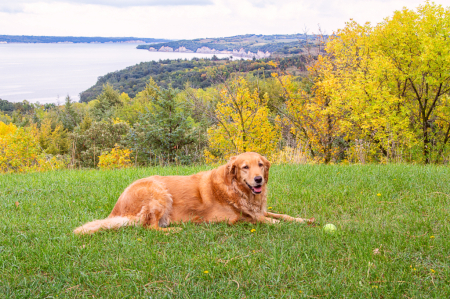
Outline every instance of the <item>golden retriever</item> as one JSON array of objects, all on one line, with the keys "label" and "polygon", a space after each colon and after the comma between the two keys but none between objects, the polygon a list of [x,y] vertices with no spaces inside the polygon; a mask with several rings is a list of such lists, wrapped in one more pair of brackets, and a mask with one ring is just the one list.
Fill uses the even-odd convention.
[{"label": "golden retriever", "polygon": [[222,221],[233,224],[239,221],[274,223],[281,219],[291,221],[313,223],[315,218],[308,219],[296,218],[286,215],[267,212],[266,205],[270,163],[265,157],[253,152],[247,152],[231,158],[228,163],[215,169],[188,176],[153,176],[135,181],[122,193],[108,218],[87,223],[75,229],[73,233],[80,234],[93,233],[101,229],[111,229],[129,225],[142,225],[148,228],[163,231],[180,228],[168,228],[170,223],[184,222],[188,221],[197,222],[217,222]]}]

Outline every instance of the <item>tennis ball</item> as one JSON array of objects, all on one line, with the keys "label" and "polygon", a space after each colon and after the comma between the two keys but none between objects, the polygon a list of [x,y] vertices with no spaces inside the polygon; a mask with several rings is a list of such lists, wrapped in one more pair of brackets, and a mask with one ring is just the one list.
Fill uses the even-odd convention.
[{"label": "tennis ball", "polygon": [[334,233],[337,229],[335,225],[331,224],[326,224],[325,226],[324,224],[323,230],[327,233]]}]

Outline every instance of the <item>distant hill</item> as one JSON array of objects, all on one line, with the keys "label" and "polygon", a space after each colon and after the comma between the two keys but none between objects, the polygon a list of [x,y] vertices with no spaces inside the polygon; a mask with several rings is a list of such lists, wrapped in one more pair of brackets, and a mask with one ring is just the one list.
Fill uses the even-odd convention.
[{"label": "distant hill", "polygon": [[[213,67],[222,66],[228,71],[224,72],[229,75],[232,73],[252,73],[261,77],[269,77],[274,68],[267,64],[268,59],[258,60],[243,60],[233,61],[226,59],[219,59],[214,57],[211,59],[204,59],[194,58],[191,60],[184,60],[180,59],[174,60],[165,60],[145,62],[131,66],[119,71],[109,73],[103,76],[99,77],[96,84],[80,94],[80,102],[88,102],[95,99],[102,91],[103,85],[108,83],[121,93],[124,92],[130,96],[135,97],[137,93],[144,89],[150,77],[161,87],[166,88],[170,86],[173,88],[183,89],[186,83],[189,82],[190,86],[196,88],[206,88],[214,84],[207,74],[209,69]],[[305,63],[307,59],[303,56],[292,56],[277,60],[281,70],[288,70],[293,74],[299,74],[306,71]]]},{"label": "distant hill", "polygon": [[148,38],[130,37],[85,37],[63,36],[43,36],[11,35],[0,35],[0,42],[7,43],[125,43],[129,42],[138,43],[151,43],[168,42],[171,40],[165,39]]},{"label": "distant hill", "polygon": [[184,40],[173,41],[161,43],[156,46],[148,45],[138,45],[137,48],[148,50],[151,46],[158,50],[162,47],[169,47],[175,50],[183,47],[190,51],[195,52],[201,48],[206,47],[220,51],[231,51],[235,50],[239,51],[241,49],[255,53],[259,51],[264,52],[268,52],[278,54],[301,54],[306,45],[314,45],[317,43],[319,36],[315,35],[298,34],[284,35],[264,35],[249,34],[245,35],[242,35],[227,37]]}]

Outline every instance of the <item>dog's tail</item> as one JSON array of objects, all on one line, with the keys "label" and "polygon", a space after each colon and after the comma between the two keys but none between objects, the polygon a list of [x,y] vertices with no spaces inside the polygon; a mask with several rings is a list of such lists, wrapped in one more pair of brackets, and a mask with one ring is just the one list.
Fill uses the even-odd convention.
[{"label": "dog's tail", "polygon": [[101,229],[116,229],[123,226],[131,225],[135,225],[136,221],[127,217],[117,216],[116,217],[112,217],[100,220],[96,220],[85,224],[77,228],[73,232],[76,234],[91,234],[96,232]]}]

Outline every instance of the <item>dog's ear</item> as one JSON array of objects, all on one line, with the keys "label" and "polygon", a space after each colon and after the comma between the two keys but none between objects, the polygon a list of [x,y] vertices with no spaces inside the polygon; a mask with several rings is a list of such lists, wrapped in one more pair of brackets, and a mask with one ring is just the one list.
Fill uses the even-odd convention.
[{"label": "dog's ear", "polygon": [[231,157],[226,165],[225,170],[225,179],[227,183],[227,184],[231,184],[233,178],[236,176],[237,172],[236,166],[235,162],[237,158],[238,157],[234,156],[232,157]]},{"label": "dog's ear", "polygon": [[261,156],[262,162],[263,160],[264,168],[264,179],[267,184],[269,177],[269,170],[271,165],[269,161],[263,156]]}]

